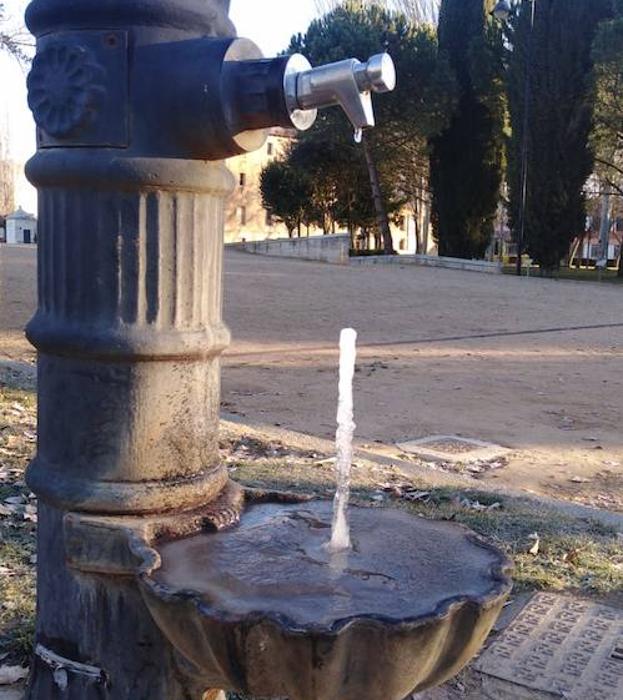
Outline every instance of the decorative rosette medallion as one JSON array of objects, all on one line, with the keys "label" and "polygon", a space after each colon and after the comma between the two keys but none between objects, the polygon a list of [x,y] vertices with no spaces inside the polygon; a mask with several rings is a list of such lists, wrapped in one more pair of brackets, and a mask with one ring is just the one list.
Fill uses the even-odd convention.
[{"label": "decorative rosette medallion", "polygon": [[66,137],[87,124],[96,111],[96,98],[106,91],[102,81],[103,69],[83,46],[51,45],[36,55],[27,81],[28,91],[28,102],[38,126],[52,137],[59,138]]}]

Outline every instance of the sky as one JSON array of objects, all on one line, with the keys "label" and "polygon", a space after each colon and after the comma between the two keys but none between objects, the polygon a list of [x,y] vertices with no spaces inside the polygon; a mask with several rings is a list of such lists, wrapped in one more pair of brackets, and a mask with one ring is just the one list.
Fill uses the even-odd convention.
[{"label": "sky", "polygon": [[[305,30],[315,15],[314,0],[232,0],[230,15],[237,27],[238,34],[253,40],[260,46],[266,56],[274,55],[286,48],[292,35]],[[25,73],[11,57],[0,54],[0,125],[7,122],[10,135],[11,157],[18,162],[25,162],[35,150],[34,125],[26,102]],[[33,213],[36,209],[36,194],[23,178],[18,184],[17,203]],[[2,0],[8,15],[18,23],[29,0]]]}]

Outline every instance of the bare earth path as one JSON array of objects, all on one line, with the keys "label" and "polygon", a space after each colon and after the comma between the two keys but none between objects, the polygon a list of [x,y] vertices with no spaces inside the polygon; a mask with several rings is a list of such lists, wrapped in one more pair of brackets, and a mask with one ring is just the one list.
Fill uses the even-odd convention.
[{"label": "bare earth path", "polygon": [[[360,359],[356,382],[356,406],[359,443],[373,444],[382,454],[399,456],[395,441],[435,434],[459,434],[503,444],[514,450],[508,466],[482,477],[495,483],[623,511],[623,441],[620,436],[623,402],[623,299],[621,287],[496,276],[409,267],[341,267],[258,257],[230,251],[226,255],[225,316],[235,338],[223,364],[223,410],[255,426],[274,426],[326,438],[333,436],[336,401],[336,346],[340,329],[351,325],[360,333]],[[19,331],[35,308],[35,248],[0,246],[0,363],[33,358]]]}]

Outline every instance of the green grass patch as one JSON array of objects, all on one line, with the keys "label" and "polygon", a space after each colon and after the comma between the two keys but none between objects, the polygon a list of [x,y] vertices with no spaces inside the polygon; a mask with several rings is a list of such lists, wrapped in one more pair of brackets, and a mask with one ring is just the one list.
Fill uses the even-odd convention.
[{"label": "green grass patch", "polygon": [[[612,284],[623,284],[623,277],[619,277],[617,270],[607,270],[600,275],[599,271],[595,269],[582,269],[578,270],[574,268],[561,268],[560,270],[553,273],[550,278],[555,279],[598,283],[600,282]],[[536,267],[532,267],[530,271],[530,277],[538,278],[542,277],[540,268]],[[510,275],[516,275],[516,269],[514,265],[508,265],[504,267],[504,273]],[[526,275],[525,268],[523,274]]]}]

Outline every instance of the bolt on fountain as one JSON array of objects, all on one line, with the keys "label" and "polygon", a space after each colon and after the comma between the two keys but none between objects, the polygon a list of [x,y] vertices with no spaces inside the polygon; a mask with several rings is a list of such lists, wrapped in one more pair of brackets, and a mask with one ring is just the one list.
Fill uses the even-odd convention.
[{"label": "bolt on fountain", "polygon": [[[26,13],[27,25],[37,39],[37,51],[28,80],[29,101],[37,126],[37,150],[26,171],[39,193],[38,309],[26,332],[38,352],[38,448],[26,478],[39,499],[38,604],[34,661],[27,697],[31,700],[197,699],[210,687],[305,700],[402,698],[408,691],[440,682],[460,668],[479,649],[509,589],[505,558],[467,533],[446,524],[427,523],[400,513],[351,509],[355,547],[349,580],[335,597],[336,578],[327,579],[323,563],[315,564],[317,533],[330,527],[330,506],[324,503],[255,503],[229,477],[218,456],[220,357],[230,338],[222,319],[223,206],[234,185],[222,159],[262,147],[269,126],[312,127],[317,109],[340,104],[357,132],[374,124],[371,93],[391,90],[396,82],[392,61],[385,55],[312,68],[302,56],[265,59],[252,41],[237,38],[228,16],[229,0],[33,0]],[[368,573],[365,557],[380,552],[381,532],[431,545],[409,550],[408,566]],[[295,545],[308,575],[306,590],[286,562]],[[283,588],[266,597],[272,560],[284,568]],[[392,579],[396,591],[377,601],[370,582]],[[188,569],[196,545],[205,579]],[[298,605],[286,610],[287,592]],[[190,589],[179,588],[186,573]]]}]

